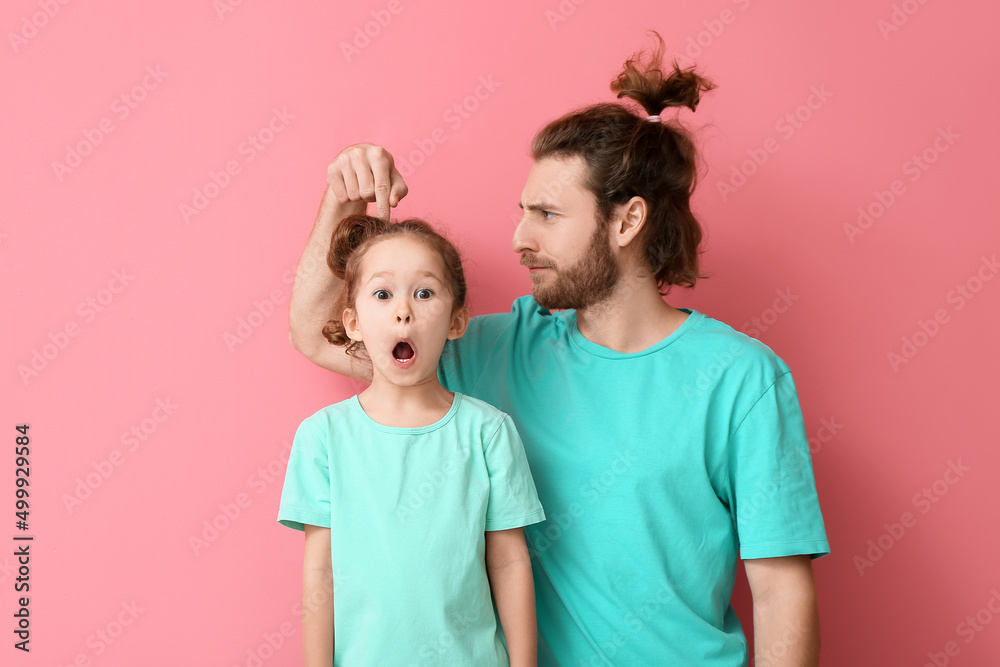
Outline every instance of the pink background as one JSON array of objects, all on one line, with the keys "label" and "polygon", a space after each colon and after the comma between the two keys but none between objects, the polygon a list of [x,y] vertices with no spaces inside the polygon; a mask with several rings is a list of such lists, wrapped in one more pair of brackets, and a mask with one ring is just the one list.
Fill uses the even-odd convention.
[{"label": "pink background", "polygon": [[[798,383],[832,554],[816,562],[825,665],[989,665],[1000,656],[996,426],[1000,281],[994,259],[1000,250],[994,191],[997,139],[996,3],[782,2],[511,2],[441,7],[429,2],[281,3],[252,0],[146,3],[14,0],[2,9],[4,111],[0,259],[4,357],[0,475],[0,602],[4,665],[292,665],[300,662],[299,601],[302,536],[275,523],[286,449],[301,418],[359,388],[305,361],[287,342],[287,303],[294,268],[325,186],[325,166],[343,146],[363,140],[381,143],[409,165],[409,194],[398,213],[424,216],[448,228],[467,256],[474,313],[506,310],[530,283],[509,247],[534,130],[574,106],[612,99],[607,83],[655,27],[686,65],[694,60],[720,86],[681,118],[697,131],[706,165],[695,203],[707,233],[705,266],[714,277],[669,298],[753,333],[789,362]],[[31,424],[31,654],[13,650],[14,425]],[[742,572],[735,599],[748,634],[751,630],[750,597]]]}]

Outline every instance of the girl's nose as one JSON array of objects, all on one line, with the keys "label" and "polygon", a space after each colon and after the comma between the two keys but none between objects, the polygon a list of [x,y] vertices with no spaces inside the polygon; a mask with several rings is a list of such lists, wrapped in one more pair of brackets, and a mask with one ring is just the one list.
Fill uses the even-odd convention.
[{"label": "girl's nose", "polygon": [[411,322],[412,318],[412,311],[409,304],[406,300],[401,300],[397,302],[396,317],[398,323],[407,324]]}]

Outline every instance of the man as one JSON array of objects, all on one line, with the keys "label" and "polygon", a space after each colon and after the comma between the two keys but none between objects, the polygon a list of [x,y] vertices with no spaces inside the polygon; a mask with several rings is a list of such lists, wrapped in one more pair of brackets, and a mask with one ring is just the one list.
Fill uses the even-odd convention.
[{"label": "man", "polygon": [[[535,574],[540,665],[705,665],[735,667],[748,664],[746,640],[730,603],[739,551],[753,595],[756,665],[817,665],[819,653],[818,612],[810,559],[829,552],[794,382],[785,363],[766,346],[693,309],[676,309],[665,303],[662,293],[674,284],[694,285],[701,230],[688,205],[695,178],[694,146],[682,129],[659,119],[664,106],[696,106],[700,92],[712,86],[689,69],[660,76],[660,51],[644,72],[633,59],[611,88],[638,101],[650,115],[648,119],[617,104],[597,104],[554,121],[538,133],[531,149],[535,160],[520,199],[524,214],[511,243],[532,276],[532,297],[517,298],[510,313],[474,317],[464,337],[448,343],[438,371],[445,387],[483,399],[512,415],[519,429],[548,521],[525,529]],[[387,150],[363,143],[344,149],[328,168],[328,187],[294,282],[290,311],[292,344],[315,363],[346,376],[366,380],[366,368],[326,342],[320,333],[339,283],[322,264],[335,222],[374,201],[382,218],[408,191]]]}]

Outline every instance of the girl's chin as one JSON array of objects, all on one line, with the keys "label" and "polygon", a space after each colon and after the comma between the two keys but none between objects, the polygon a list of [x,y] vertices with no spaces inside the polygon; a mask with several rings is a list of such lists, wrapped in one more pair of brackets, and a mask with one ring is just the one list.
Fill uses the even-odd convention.
[{"label": "girl's chin", "polygon": [[381,383],[401,387],[420,386],[430,384],[440,384],[435,370],[421,369],[415,366],[408,366],[400,367],[394,362],[389,362],[386,368],[373,370],[373,380],[377,379]]}]

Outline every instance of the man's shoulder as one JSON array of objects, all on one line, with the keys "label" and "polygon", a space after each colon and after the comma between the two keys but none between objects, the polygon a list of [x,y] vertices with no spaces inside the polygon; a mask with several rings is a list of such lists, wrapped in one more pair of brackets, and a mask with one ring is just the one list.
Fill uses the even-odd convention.
[{"label": "man's shoulder", "polygon": [[471,318],[470,324],[474,322],[483,325],[494,325],[499,324],[508,325],[534,321],[540,323],[557,320],[565,316],[568,311],[558,311],[554,313],[538,304],[532,295],[525,295],[514,299],[509,312],[497,312],[478,315]]},{"label": "man's shoulder", "polygon": [[773,379],[789,371],[787,364],[774,350],[761,341],[733,328],[724,322],[692,309],[692,316],[699,315],[698,319],[688,336],[684,337],[687,348],[699,357],[699,362],[709,367],[716,365],[722,368],[730,368],[746,373],[756,373]]},{"label": "man's shoulder", "polygon": [[569,316],[573,311],[561,311],[551,312],[538,304],[532,296],[528,295],[514,299],[509,312],[500,312],[477,315],[471,318],[465,333],[461,338],[450,342],[457,345],[464,350],[486,346],[490,348],[502,339],[526,341],[530,339],[535,341],[538,336],[545,337],[557,336],[564,330]]}]

